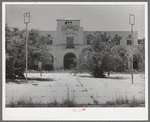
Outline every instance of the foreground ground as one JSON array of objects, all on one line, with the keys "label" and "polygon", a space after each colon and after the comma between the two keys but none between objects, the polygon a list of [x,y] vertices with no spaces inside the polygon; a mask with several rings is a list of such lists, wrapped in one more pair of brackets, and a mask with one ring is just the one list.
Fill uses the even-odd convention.
[{"label": "foreground ground", "polygon": [[42,103],[44,104],[56,101],[58,102],[62,102],[64,100],[68,98],[72,100],[78,104],[104,104],[109,101],[114,101],[120,99],[137,99],[143,101],[145,100],[145,75],[143,74],[134,74],[134,84],[132,84],[131,79],[131,75],[129,74],[111,74],[109,78],[94,78],[92,77],[88,74],[77,74],[76,76],[66,73],[43,73],[41,77],[39,73],[28,73],[28,82],[23,84],[22,79],[19,83],[14,83],[10,82],[6,83],[6,99],[5,103],[7,104],[11,104],[12,102],[16,102],[23,99],[27,100],[32,100],[32,102],[37,103]]}]

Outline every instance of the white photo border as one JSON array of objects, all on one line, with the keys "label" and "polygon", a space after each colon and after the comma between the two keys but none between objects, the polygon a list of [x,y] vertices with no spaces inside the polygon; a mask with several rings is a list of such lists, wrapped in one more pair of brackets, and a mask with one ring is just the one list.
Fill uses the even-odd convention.
[{"label": "white photo border", "polygon": [[[35,4],[35,2],[3,2],[2,5],[2,56],[2,112],[2,116],[3,120],[148,120],[148,3],[146,2],[70,2],[41,2],[36,2],[36,4],[43,5],[48,4],[52,5],[53,4],[61,5],[65,4],[72,5],[132,5],[145,5],[145,56],[145,66],[146,64],[145,71],[145,107],[138,108],[86,108],[86,110],[82,112],[72,112],[73,108],[6,108],[5,105],[5,54],[5,14],[6,16],[5,10],[5,6],[8,5],[12,5],[16,4],[20,5],[24,4]],[[84,108],[75,108],[79,110]]]}]

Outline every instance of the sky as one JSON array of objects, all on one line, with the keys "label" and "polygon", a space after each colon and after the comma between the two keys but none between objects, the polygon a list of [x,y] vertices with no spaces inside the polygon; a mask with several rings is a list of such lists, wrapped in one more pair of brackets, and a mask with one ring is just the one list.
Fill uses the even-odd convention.
[{"label": "sky", "polygon": [[68,18],[72,18],[81,20],[80,22],[80,26],[83,27],[84,31],[131,31],[131,26],[129,23],[129,14],[131,14],[135,15],[135,25],[133,26],[133,30],[138,32],[138,38],[141,39],[145,37],[145,7],[143,4],[137,5],[138,4],[123,5],[125,4],[119,5],[103,5],[97,4],[93,5],[89,4],[77,4],[79,5],[71,4],[49,4],[45,4],[31,3],[30,5],[20,4],[6,5],[5,10],[5,23],[6,23],[11,27],[17,27],[20,29],[25,29],[24,18],[23,14],[27,12],[30,12],[31,18],[30,17],[30,22],[28,25],[28,29],[34,29],[45,30],[56,31],[57,21],[56,22],[57,19]]}]

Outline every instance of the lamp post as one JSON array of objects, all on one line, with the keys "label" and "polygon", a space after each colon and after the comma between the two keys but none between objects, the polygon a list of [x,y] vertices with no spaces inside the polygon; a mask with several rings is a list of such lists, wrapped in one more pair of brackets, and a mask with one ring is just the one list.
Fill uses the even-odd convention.
[{"label": "lamp post", "polygon": [[28,52],[27,47],[28,35],[27,30],[28,32],[28,23],[30,23],[30,12],[26,12],[28,13],[24,13],[24,24],[26,24],[26,84],[27,82],[27,64],[28,64],[27,60]]},{"label": "lamp post", "polygon": [[[133,25],[135,25],[135,15],[131,14],[129,14],[129,23],[131,26],[131,44],[133,45],[134,44],[133,39]],[[131,71],[132,83],[133,85],[133,47],[131,45],[131,52],[132,50],[131,55],[132,53],[131,58]]]}]

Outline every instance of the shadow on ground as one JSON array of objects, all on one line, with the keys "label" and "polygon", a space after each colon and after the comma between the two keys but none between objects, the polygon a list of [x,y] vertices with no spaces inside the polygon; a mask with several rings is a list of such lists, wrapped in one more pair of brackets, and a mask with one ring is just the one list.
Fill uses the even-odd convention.
[{"label": "shadow on ground", "polygon": [[119,79],[117,80],[124,79],[129,79],[126,77],[119,76],[115,77],[105,77],[108,79]]},{"label": "shadow on ground", "polygon": [[[47,81],[52,82],[50,81],[55,81],[55,79],[51,78],[38,78],[34,77],[36,78],[27,78],[28,81],[41,81],[42,82]],[[6,79],[6,83],[11,82],[20,84],[21,83],[25,83],[26,81],[26,79]]]},{"label": "shadow on ground", "polygon": [[89,78],[93,78],[93,76],[83,75],[78,75],[78,77]]},{"label": "shadow on ground", "polygon": [[[119,80],[124,79],[128,79],[128,77],[124,77],[120,76],[113,77],[109,76],[111,77],[107,77],[103,79],[118,79]],[[87,78],[93,78],[95,77],[88,75],[90,76],[86,75],[78,75],[78,77]]]},{"label": "shadow on ground", "polygon": [[43,81],[54,81],[54,79],[52,78],[38,78],[34,77],[36,78],[28,78],[26,79],[30,80]]}]

